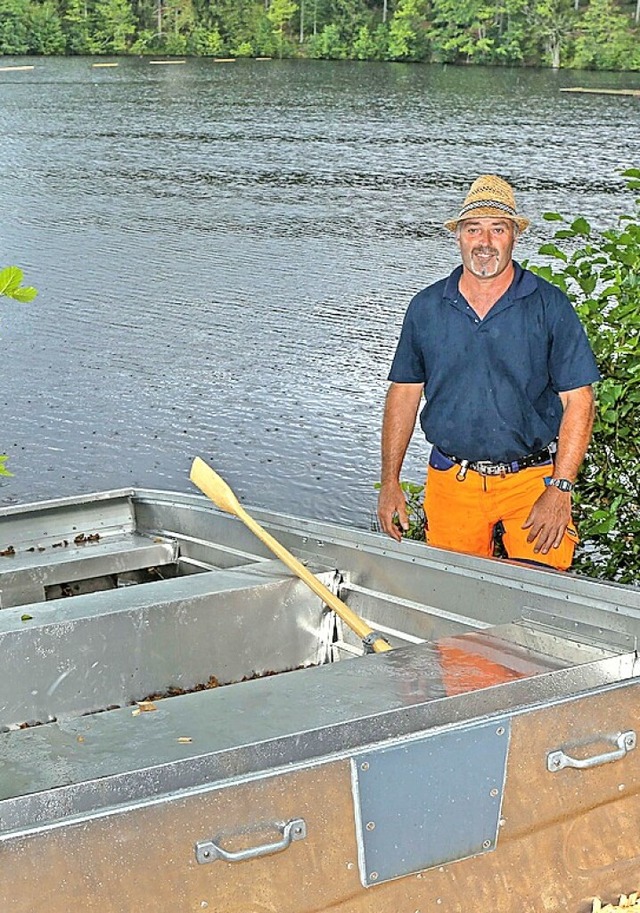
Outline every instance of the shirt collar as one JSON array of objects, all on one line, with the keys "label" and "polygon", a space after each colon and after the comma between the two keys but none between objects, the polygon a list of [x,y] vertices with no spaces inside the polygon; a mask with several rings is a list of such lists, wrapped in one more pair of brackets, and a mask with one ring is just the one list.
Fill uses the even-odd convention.
[{"label": "shirt collar", "polygon": [[[529,271],[522,268],[518,262],[514,261],[514,276],[511,285],[502,297],[514,300],[526,297],[536,291],[537,287],[537,281],[535,275]],[[462,265],[458,265],[451,273],[446,282],[444,293],[444,297],[453,301],[457,299],[459,291],[458,287],[460,278],[462,274]]]}]

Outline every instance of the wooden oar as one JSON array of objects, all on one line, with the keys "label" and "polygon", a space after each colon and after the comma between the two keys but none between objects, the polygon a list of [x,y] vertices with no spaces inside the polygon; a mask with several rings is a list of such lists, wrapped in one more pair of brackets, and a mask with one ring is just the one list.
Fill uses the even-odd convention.
[{"label": "wooden oar", "polygon": [[193,483],[222,510],[238,517],[288,568],[308,585],[313,592],[323,600],[374,652],[380,653],[392,649],[387,641],[379,635],[342,601],[335,595],[312,573],[274,538],[241,506],[232,490],[218,474],[200,458],[196,457],[191,467],[190,478]]}]

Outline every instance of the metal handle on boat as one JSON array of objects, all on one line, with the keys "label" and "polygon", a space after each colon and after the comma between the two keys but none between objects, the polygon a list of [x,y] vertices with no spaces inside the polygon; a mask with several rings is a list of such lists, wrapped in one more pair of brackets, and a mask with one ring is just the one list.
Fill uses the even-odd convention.
[{"label": "metal handle on boat", "polygon": [[637,740],[635,731],[631,730],[621,733],[616,740],[617,748],[610,752],[604,753],[585,759],[575,759],[568,755],[562,750],[556,750],[549,753],[547,759],[547,769],[551,772],[555,772],[567,767],[586,769],[595,767],[621,759],[629,752],[635,749]]},{"label": "metal handle on boat", "polygon": [[226,850],[212,840],[196,843],[196,858],[198,863],[205,864],[219,859],[228,862],[240,862],[280,852],[288,848],[292,842],[304,839],[307,833],[305,819],[299,818],[290,821],[283,825],[278,825],[282,833],[282,840],[234,852]]}]

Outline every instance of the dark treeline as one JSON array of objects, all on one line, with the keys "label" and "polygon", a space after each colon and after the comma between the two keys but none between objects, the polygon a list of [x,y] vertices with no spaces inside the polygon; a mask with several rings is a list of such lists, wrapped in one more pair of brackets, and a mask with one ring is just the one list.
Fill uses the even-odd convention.
[{"label": "dark treeline", "polygon": [[77,0],[0,0],[0,55],[47,55],[151,54],[246,57],[261,56],[547,66],[640,71],[640,0],[297,0]]}]

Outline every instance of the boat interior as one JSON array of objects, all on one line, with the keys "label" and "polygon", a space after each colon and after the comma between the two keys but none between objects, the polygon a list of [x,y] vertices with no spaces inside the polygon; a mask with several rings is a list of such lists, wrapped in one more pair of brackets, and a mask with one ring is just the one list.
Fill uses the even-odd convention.
[{"label": "boat interior", "polygon": [[[5,827],[25,820],[21,812],[12,816],[6,804],[44,791],[253,746],[253,765],[266,764],[267,752],[254,746],[295,739],[298,753],[303,731],[309,752],[313,733],[329,726],[335,746],[345,747],[343,725],[399,710],[415,713],[411,727],[445,723],[462,713],[477,714],[478,708],[440,710],[446,703],[490,689],[502,695],[496,706],[514,706],[528,699],[515,686],[520,680],[541,679],[552,693],[633,676],[640,604],[637,591],[560,574],[443,552],[415,543],[395,544],[380,534],[256,511],[254,517],[393,646],[389,653],[370,657],[359,639],[237,519],[217,510],[201,495],[125,490],[4,509],[0,515],[0,648],[7,659],[0,683],[0,731],[7,773],[0,799]],[[364,724],[350,728],[349,737],[367,741]],[[238,774],[250,768],[244,760],[232,769]]]}]

